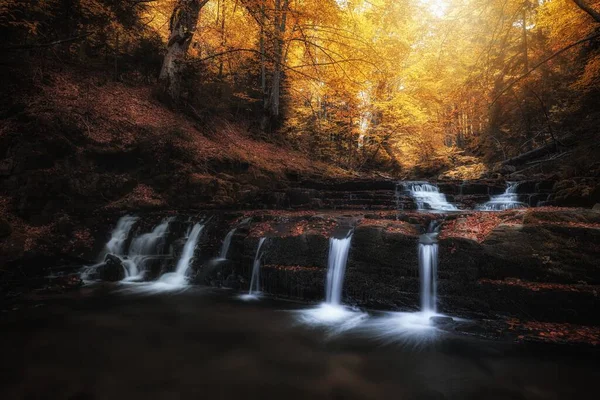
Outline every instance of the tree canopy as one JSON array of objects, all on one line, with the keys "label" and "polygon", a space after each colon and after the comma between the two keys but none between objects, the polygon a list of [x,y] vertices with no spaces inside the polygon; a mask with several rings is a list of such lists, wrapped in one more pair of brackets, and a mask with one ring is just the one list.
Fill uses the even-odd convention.
[{"label": "tree canopy", "polygon": [[0,23],[7,45],[6,52],[58,46],[80,60],[113,64],[116,79],[136,78],[158,83],[159,77],[172,103],[200,117],[215,114],[255,121],[255,126],[272,140],[286,139],[299,149],[351,170],[379,169],[431,173],[449,171],[459,178],[477,177],[485,164],[501,161],[547,144],[557,144],[564,136],[576,133],[574,121],[599,112],[597,102],[600,86],[600,0],[266,0],[41,0],[28,3],[10,0],[0,7]]}]

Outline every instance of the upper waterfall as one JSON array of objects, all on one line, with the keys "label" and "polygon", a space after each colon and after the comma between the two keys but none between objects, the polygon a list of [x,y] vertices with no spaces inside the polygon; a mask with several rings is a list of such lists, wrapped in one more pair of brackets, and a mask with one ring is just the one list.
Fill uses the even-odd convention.
[{"label": "upper waterfall", "polygon": [[503,194],[492,196],[491,200],[477,207],[478,210],[485,211],[502,211],[511,209],[524,208],[529,207],[524,203],[519,201],[517,191],[519,184],[518,182],[507,182],[507,186],[505,191]]},{"label": "upper waterfall", "polygon": [[452,211],[458,210],[458,208],[452,204],[448,202],[445,195],[441,193],[437,185],[426,182],[401,182],[400,184],[404,191],[408,192],[415,202],[417,206],[418,210],[429,210]]}]

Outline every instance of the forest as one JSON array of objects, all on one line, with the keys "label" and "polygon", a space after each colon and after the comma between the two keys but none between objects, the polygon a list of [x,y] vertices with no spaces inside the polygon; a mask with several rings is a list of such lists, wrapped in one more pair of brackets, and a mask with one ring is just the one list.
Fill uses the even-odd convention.
[{"label": "forest", "polygon": [[0,399],[293,399],[395,400],[452,399],[562,400],[596,398],[600,363],[600,0],[1,0],[0,5]]},{"label": "forest", "polygon": [[[458,179],[478,179],[504,161],[545,146],[568,151],[573,143],[592,143],[597,139],[598,99],[600,68],[598,44],[599,4],[593,1],[450,0],[298,1],[289,0],[127,1],[95,0],[75,1],[65,0],[24,2],[7,0],[1,9],[0,24],[4,41],[5,65],[37,80],[50,68],[77,68],[103,72],[107,78],[130,86],[150,85],[161,102],[202,123],[217,119],[244,124],[255,136],[274,143],[284,143],[311,157],[354,172],[383,171],[394,176],[442,176]],[[24,84],[5,78],[4,100],[10,104],[13,94],[25,91]]]}]

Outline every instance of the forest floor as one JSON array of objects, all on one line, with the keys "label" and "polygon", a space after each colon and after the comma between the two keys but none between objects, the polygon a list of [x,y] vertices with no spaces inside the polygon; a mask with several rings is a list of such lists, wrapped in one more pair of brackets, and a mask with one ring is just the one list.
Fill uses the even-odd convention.
[{"label": "forest floor", "polygon": [[77,231],[77,225],[92,213],[134,209],[145,210],[162,208],[191,209],[223,207],[236,208],[245,203],[254,202],[266,190],[285,187],[292,181],[347,178],[357,175],[332,165],[313,160],[283,142],[257,133],[249,123],[228,121],[217,117],[204,120],[194,118],[167,107],[157,100],[151,85],[115,82],[105,71],[92,72],[71,66],[56,66],[32,71],[11,70],[4,82],[3,106],[0,115],[0,148],[7,150],[0,155],[0,239],[11,238],[0,242],[0,262],[22,257],[39,245],[38,239],[64,232],[74,246],[88,239]]}]

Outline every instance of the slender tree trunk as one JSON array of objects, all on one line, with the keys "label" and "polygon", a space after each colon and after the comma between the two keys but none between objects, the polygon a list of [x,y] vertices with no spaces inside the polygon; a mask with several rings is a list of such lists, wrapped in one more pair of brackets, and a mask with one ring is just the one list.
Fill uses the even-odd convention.
[{"label": "slender tree trunk", "polygon": [[284,61],[283,53],[284,47],[284,37],[286,29],[287,19],[287,13],[289,6],[289,0],[275,0],[274,28],[274,64],[271,82],[270,92],[267,103],[265,105],[265,113],[261,125],[264,130],[272,128],[279,118],[280,104],[280,98],[282,71],[282,65]]},{"label": "slender tree trunk", "polygon": [[527,11],[529,7],[529,1],[528,0],[524,1],[522,18],[523,23],[522,30],[523,56],[524,72],[527,72],[529,69],[528,46],[527,18]]},{"label": "slender tree trunk", "polygon": [[260,13],[260,36],[259,40],[260,52],[261,81],[261,90],[263,98],[263,106],[266,110],[267,106],[267,98],[266,73],[266,68],[265,45],[265,20],[266,22],[265,13],[265,2],[264,0],[261,2]]},{"label": "slender tree trunk", "polygon": [[167,51],[165,55],[159,79],[163,88],[173,102],[178,102],[181,96],[181,76],[182,64],[185,59],[195,31],[201,9],[209,0],[177,0],[170,21],[170,33],[169,40],[167,44]]},{"label": "slender tree trunk", "polygon": [[[221,19],[221,27],[220,25],[221,33],[221,47],[224,49],[226,45],[225,23],[226,13],[226,4],[223,0],[223,4],[221,6],[221,10],[220,10],[222,14]],[[223,68],[224,66],[223,61],[224,63],[223,58],[220,58],[218,77],[221,79],[223,78]]]},{"label": "slender tree trunk", "polygon": [[[529,1],[525,0],[523,5],[522,22],[522,34],[523,56],[523,73],[526,73],[529,69],[528,46],[527,18],[527,12],[529,8]],[[532,135],[531,132],[531,122],[529,106],[528,102],[526,97],[524,97],[522,109],[524,120],[525,136],[528,141],[530,148],[533,144],[530,139]],[[518,98],[516,102],[519,102]]]}]

